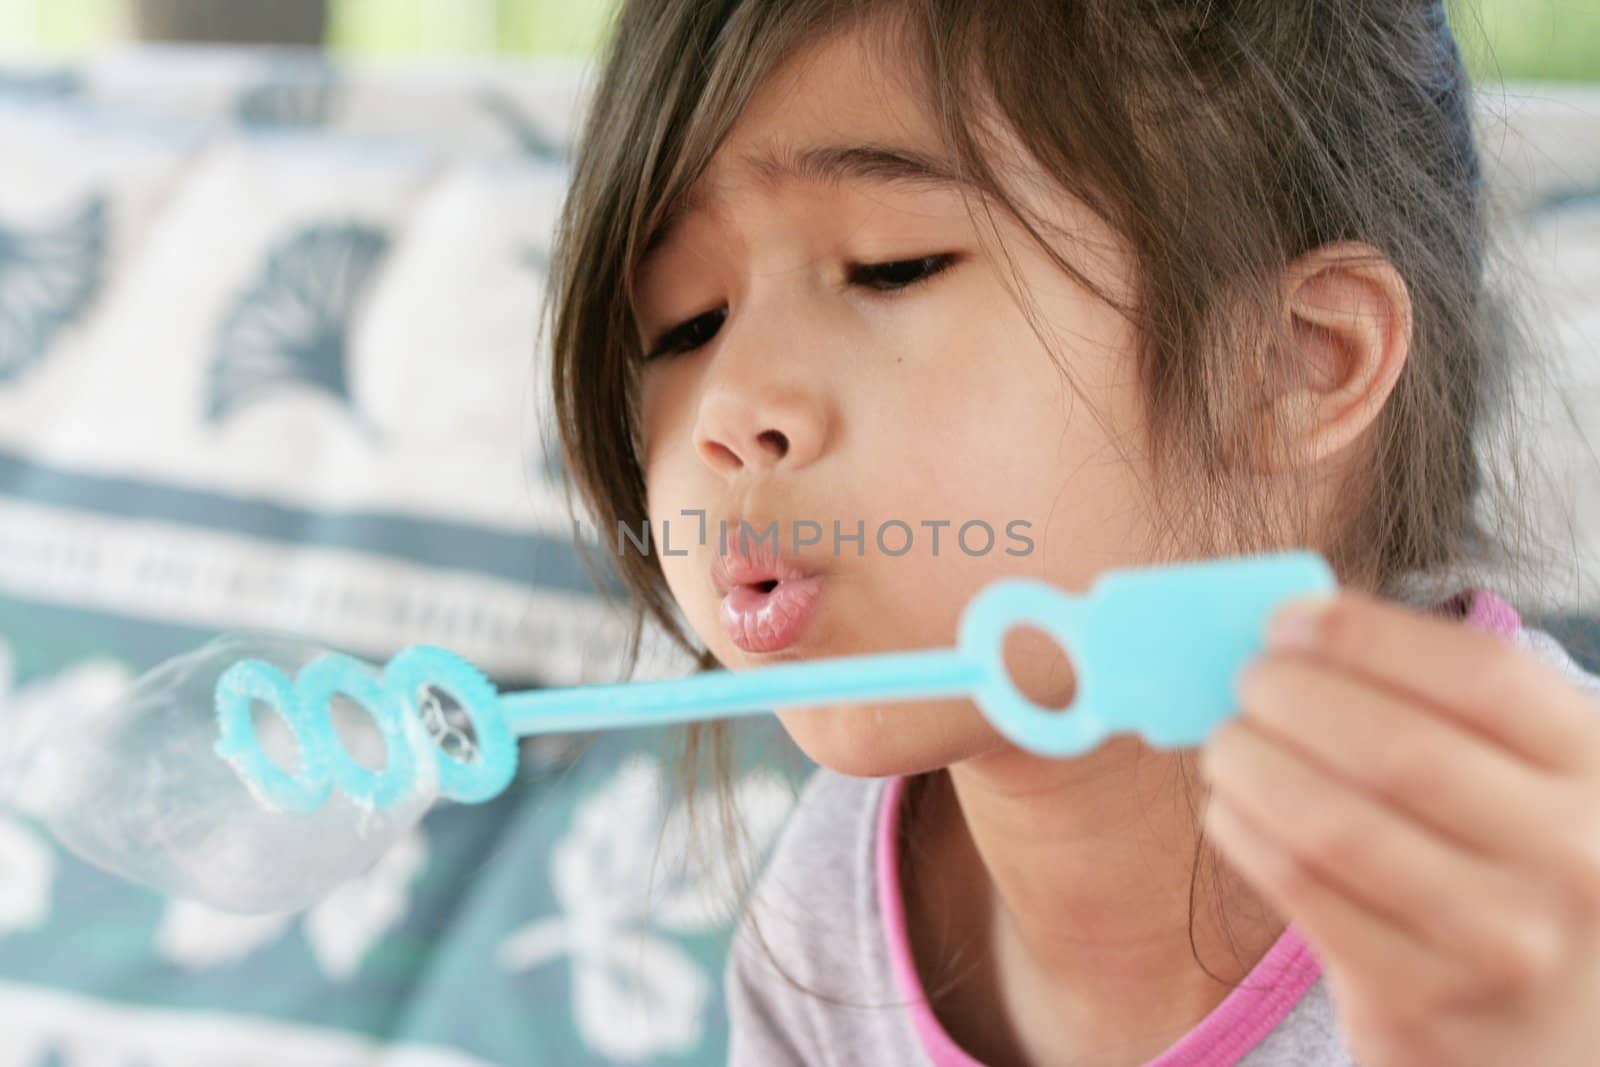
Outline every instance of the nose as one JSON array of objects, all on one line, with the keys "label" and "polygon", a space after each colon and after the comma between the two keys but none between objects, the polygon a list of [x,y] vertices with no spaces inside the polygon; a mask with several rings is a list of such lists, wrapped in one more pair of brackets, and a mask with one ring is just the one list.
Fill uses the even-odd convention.
[{"label": "nose", "polygon": [[780,466],[790,470],[810,464],[820,452],[823,431],[821,414],[816,403],[807,397],[783,390],[777,383],[749,382],[718,382],[703,394],[695,434],[696,449],[707,466],[726,477],[745,471],[770,471]]},{"label": "nose", "polygon": [[729,336],[717,350],[703,380],[694,434],[695,448],[708,467],[727,478],[739,474],[801,468],[813,462],[824,448],[829,420],[821,368],[787,356],[771,333],[747,332],[738,337]]}]

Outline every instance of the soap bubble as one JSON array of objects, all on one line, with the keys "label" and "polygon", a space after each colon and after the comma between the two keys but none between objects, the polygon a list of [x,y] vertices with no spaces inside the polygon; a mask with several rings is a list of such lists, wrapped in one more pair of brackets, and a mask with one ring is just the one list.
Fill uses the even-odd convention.
[{"label": "soap bubble", "polygon": [[[300,911],[370,866],[420,820],[438,796],[437,763],[426,727],[415,714],[397,717],[412,754],[406,788],[379,806],[335,789],[308,811],[267,804],[259,788],[219,748],[218,681],[241,661],[272,668],[291,679],[327,654],[325,647],[293,637],[229,632],[140,676],[121,699],[50,724],[15,760],[14,790],[63,845],[90,863],[163,892],[241,914]],[[362,767],[381,772],[391,751],[367,709],[338,697],[324,706],[345,755]],[[259,700],[251,703],[249,719],[261,756],[290,777],[303,774],[308,753],[285,716]],[[377,668],[360,665],[376,681]]]}]

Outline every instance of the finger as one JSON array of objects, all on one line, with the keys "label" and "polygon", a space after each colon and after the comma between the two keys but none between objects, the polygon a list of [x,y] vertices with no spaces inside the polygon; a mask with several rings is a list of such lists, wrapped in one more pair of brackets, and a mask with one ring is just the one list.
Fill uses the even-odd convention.
[{"label": "finger", "polygon": [[1569,814],[1568,791],[1559,781],[1453,721],[1433,714],[1395,692],[1306,656],[1274,654],[1255,661],[1240,682],[1241,716],[1252,726],[1322,770],[1352,783],[1384,804],[1457,845],[1503,865],[1551,871],[1566,865],[1571,842],[1559,830]]},{"label": "finger", "polygon": [[1360,592],[1346,592],[1322,601],[1296,601],[1280,610],[1269,625],[1268,644],[1305,653],[1407,695],[1540,766],[1565,772],[1600,768],[1600,711],[1585,693],[1550,668],[1502,638],[1453,621],[1420,614]]},{"label": "finger", "polygon": [[1510,964],[1539,965],[1562,952],[1558,919],[1546,902],[1508,872],[1454,846],[1315,767],[1241,720],[1233,720],[1218,730],[1206,748],[1202,761],[1214,793],[1244,815],[1283,851],[1293,885],[1313,880],[1334,889],[1473,974],[1498,975]]},{"label": "finger", "polygon": [[1218,793],[1208,799],[1204,826],[1227,860],[1302,934],[1326,968],[1340,970],[1350,977],[1388,984],[1418,1000],[1428,1000],[1434,991],[1447,991],[1452,978],[1449,964],[1406,927],[1356,901],[1298,862],[1251,818]]}]

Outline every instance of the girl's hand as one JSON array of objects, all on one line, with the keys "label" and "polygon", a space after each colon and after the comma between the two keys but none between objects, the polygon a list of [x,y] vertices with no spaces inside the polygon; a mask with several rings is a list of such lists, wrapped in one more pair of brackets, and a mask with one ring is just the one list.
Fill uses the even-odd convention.
[{"label": "girl's hand", "polygon": [[1600,1051],[1600,705],[1553,669],[1497,636],[1352,592],[1287,607],[1274,620],[1267,653],[1247,670],[1239,688],[1241,714],[1220,726],[1202,749],[1202,768],[1212,789],[1205,827],[1222,853],[1304,936],[1320,959],[1351,1050],[1364,1067],[1402,1067],[1537,1064],[1541,1067],[1592,1067]]}]

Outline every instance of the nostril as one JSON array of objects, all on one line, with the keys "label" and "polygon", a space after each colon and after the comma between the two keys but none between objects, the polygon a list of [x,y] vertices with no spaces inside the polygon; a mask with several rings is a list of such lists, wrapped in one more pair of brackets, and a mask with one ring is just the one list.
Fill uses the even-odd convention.
[{"label": "nostril", "polygon": [[758,440],[763,444],[771,444],[776,448],[780,456],[786,455],[789,445],[786,437],[781,431],[769,430],[760,434]]},{"label": "nostril", "polygon": [[710,459],[720,467],[732,467],[736,468],[742,465],[742,461],[737,453],[719,442],[709,441],[702,446],[704,451],[709,454]]}]

